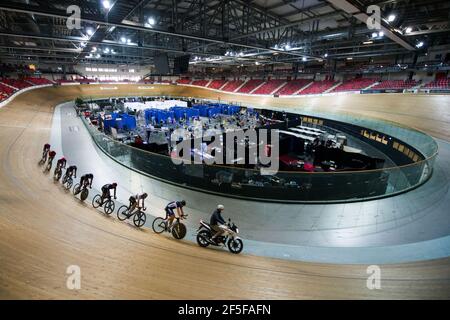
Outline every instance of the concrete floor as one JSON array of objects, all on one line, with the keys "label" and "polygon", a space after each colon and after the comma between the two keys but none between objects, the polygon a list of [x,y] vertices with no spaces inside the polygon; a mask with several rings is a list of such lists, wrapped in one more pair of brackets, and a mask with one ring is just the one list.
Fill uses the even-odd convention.
[{"label": "concrete floor", "polygon": [[450,176],[450,144],[439,140],[440,154],[437,159],[433,176],[426,184],[410,192],[394,197],[378,200],[345,204],[313,205],[301,205],[264,203],[240,200],[211,195],[176,187],[147,177],[126,168],[111,159],[96,147],[80,120],[76,116],[70,102],[56,108],[53,122],[51,143],[59,155],[62,151],[70,164],[76,163],[80,174],[91,172],[95,175],[93,187],[98,190],[104,183],[118,182],[118,201],[126,203],[129,195],[144,190],[150,194],[150,199],[147,204],[147,226],[151,227],[152,216],[162,216],[166,203],[175,199],[186,199],[188,203],[186,212],[191,215],[186,222],[188,229],[187,241],[194,240],[194,233],[199,219],[209,219],[209,215],[219,202],[225,205],[224,217],[230,217],[240,227],[245,244],[245,252],[251,254],[306,261],[337,263],[393,263],[437,258],[450,256],[450,218],[447,211],[450,206],[449,182]]}]

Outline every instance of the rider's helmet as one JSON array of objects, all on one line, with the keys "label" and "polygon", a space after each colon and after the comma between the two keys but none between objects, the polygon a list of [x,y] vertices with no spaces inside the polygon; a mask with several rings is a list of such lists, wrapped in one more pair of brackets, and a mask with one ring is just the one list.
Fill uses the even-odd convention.
[{"label": "rider's helmet", "polygon": [[148,194],[147,193],[143,193],[142,196],[143,199],[147,198]]},{"label": "rider's helmet", "polygon": [[217,206],[217,209],[222,211],[223,209],[224,211],[224,206],[220,204]]},{"label": "rider's helmet", "polygon": [[181,206],[185,206],[186,205],[186,201],[185,200],[181,200],[180,202]]},{"label": "rider's helmet", "polygon": [[65,157],[63,157],[59,160],[63,161],[66,161]]},{"label": "rider's helmet", "polygon": [[112,185],[115,189],[117,187],[117,183],[113,182],[115,183],[112,183]]}]

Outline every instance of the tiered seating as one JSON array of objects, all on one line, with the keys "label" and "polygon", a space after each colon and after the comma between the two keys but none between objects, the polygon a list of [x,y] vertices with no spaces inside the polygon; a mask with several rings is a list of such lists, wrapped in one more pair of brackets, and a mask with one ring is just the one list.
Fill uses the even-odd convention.
[{"label": "tiered seating", "polygon": [[262,79],[251,79],[253,80],[249,80],[243,87],[238,90],[239,93],[249,93],[265,81],[261,80]]},{"label": "tiered seating", "polygon": [[298,79],[290,81],[285,85],[275,94],[282,95],[292,95],[294,94],[302,88],[312,81],[313,80],[307,79]]},{"label": "tiered seating", "polygon": [[323,81],[319,81],[315,82],[307,88],[299,93],[300,95],[317,94],[321,94],[332,87],[332,86],[336,84],[334,81],[330,80],[325,80]]},{"label": "tiered seating", "polygon": [[448,78],[443,78],[445,79],[441,79],[433,81],[425,85],[424,88],[429,89],[450,89],[450,79]]},{"label": "tiered seating", "polygon": [[0,84],[0,101],[2,101],[6,99],[16,91],[16,90],[13,89],[1,83]]},{"label": "tiered seating", "polygon": [[53,82],[45,78],[38,78],[32,77],[28,77],[24,79],[28,82],[30,82],[35,85],[40,85],[53,84]]},{"label": "tiered seating", "polygon": [[224,80],[213,80],[208,86],[209,88],[214,89],[219,89],[228,81]]},{"label": "tiered seating", "polygon": [[151,84],[155,83],[154,82],[153,80],[149,79],[142,79],[138,81],[138,83]]},{"label": "tiered seating", "polygon": [[232,92],[233,92],[238,88],[245,82],[241,80],[232,80],[234,81],[229,81],[222,89],[223,91]]},{"label": "tiered seating", "polygon": [[347,80],[332,90],[332,92],[355,91],[358,91],[367,87],[375,83],[377,81],[373,79],[364,78],[361,78],[357,79]]},{"label": "tiered seating", "polygon": [[206,80],[196,80],[192,82],[192,85],[205,87],[208,83],[210,81]]},{"label": "tiered seating", "polygon": [[76,81],[69,79],[59,79],[58,78],[57,83],[61,84],[64,83],[72,83],[76,82]]},{"label": "tiered seating", "polygon": [[252,93],[254,94],[270,94],[286,81],[287,80],[269,80],[263,85],[259,88]]},{"label": "tiered seating", "polygon": [[8,78],[6,78],[2,80],[2,82],[12,86],[19,89],[23,89],[32,86],[30,83],[20,80]]},{"label": "tiered seating", "polygon": [[187,78],[183,78],[185,79],[178,79],[176,82],[179,84],[190,84],[192,80]]},{"label": "tiered seating", "polygon": [[414,80],[386,80],[388,81],[383,81],[371,88],[374,89],[408,89],[418,85],[418,82]]}]

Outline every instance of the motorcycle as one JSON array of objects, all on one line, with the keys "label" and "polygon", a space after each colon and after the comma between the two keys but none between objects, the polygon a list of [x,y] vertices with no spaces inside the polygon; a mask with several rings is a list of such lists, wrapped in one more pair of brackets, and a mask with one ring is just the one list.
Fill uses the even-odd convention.
[{"label": "motorcycle", "polygon": [[238,254],[243,250],[243,242],[238,236],[239,231],[237,226],[229,219],[227,224],[224,225],[223,232],[224,230],[223,236],[217,237],[215,241],[211,239],[215,232],[210,225],[202,220],[200,220],[200,225],[197,230],[197,234],[196,239],[198,244],[202,247],[206,247],[210,245],[217,246],[224,246],[226,245],[231,253]]}]

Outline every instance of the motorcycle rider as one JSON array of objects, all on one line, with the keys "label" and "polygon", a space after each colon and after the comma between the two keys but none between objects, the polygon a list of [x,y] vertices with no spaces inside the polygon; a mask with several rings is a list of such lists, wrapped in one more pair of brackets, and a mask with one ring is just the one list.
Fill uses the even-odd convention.
[{"label": "motorcycle rider", "polygon": [[220,244],[216,242],[216,238],[222,236],[224,233],[224,226],[226,223],[224,219],[221,214],[224,209],[223,205],[219,204],[216,209],[212,214],[210,220],[210,225],[212,229],[216,233],[212,236],[211,240],[216,243]]}]

